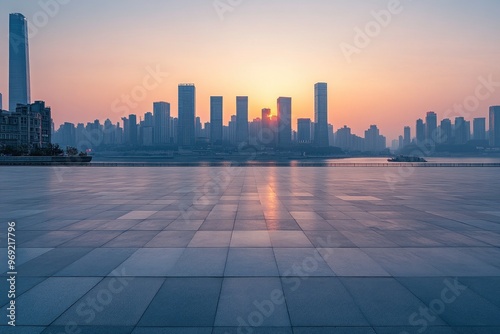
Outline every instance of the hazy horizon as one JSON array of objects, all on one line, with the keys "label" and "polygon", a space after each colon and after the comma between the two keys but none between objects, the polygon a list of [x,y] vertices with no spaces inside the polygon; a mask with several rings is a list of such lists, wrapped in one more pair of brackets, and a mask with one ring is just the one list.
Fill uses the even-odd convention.
[{"label": "hazy horizon", "polygon": [[[372,124],[377,124],[383,134],[392,139],[401,134],[405,125],[413,126],[416,118],[424,118],[427,111],[436,111],[438,118],[460,116],[446,111],[476,95],[480,77],[500,83],[500,46],[495,43],[500,26],[497,15],[500,9],[500,2],[489,0],[473,3],[465,0],[421,1],[402,0],[386,26],[378,24],[380,30],[369,37],[370,43],[351,56],[349,61],[342,50],[347,44],[355,46],[356,30],[376,21],[373,12],[385,11],[393,1],[344,1],[264,0],[244,1],[222,14],[215,9],[213,0],[195,0],[180,2],[153,0],[146,2],[134,0],[100,2],[75,0],[60,5],[56,0],[35,2],[21,1],[0,3],[3,19],[0,28],[1,61],[0,66],[0,89],[5,110],[8,103],[8,13],[21,12],[30,20],[33,35],[30,39],[31,80],[32,100],[44,100],[51,107],[56,125],[66,121],[76,123],[109,118],[114,122],[129,114],[141,116],[152,109],[153,101],[171,102],[173,116],[177,115],[177,85],[189,81],[197,86],[197,115],[205,122],[209,121],[210,95],[224,96],[224,124],[235,113],[236,95],[249,96],[249,119],[260,117],[261,109],[269,106],[276,115],[276,101],[281,95],[293,98],[293,128],[297,118],[314,118],[314,82],[329,83],[329,123],[333,123],[336,129],[348,124],[358,136]],[[148,75],[148,68],[170,73],[125,113],[115,112],[117,104],[123,94],[130,94]],[[467,118],[487,117],[488,106],[500,104],[492,95],[482,98]],[[42,6],[57,3],[59,8]]]}]

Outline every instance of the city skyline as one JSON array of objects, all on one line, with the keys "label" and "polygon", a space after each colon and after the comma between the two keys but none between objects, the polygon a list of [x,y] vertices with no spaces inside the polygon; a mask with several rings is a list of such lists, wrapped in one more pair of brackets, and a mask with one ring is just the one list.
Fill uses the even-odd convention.
[{"label": "city skyline", "polygon": [[[232,96],[249,96],[249,119],[259,117],[262,108],[269,107],[276,116],[276,97],[291,96],[294,102],[293,125],[300,118],[311,117],[314,100],[309,87],[320,80],[329,83],[329,121],[337,128],[347,124],[360,134],[371,124],[376,124],[391,138],[397,138],[403,126],[411,124],[415,118],[431,109],[442,115],[457,105],[464,105],[483,81],[499,82],[500,69],[496,62],[498,47],[491,42],[497,23],[493,15],[499,4],[487,0],[480,6],[461,1],[448,6],[427,1],[411,2],[401,1],[402,12],[392,17],[391,24],[383,28],[359,54],[354,54],[350,64],[342,52],[341,43],[353,44],[356,27],[363,27],[374,20],[372,14],[387,10],[388,1],[340,3],[294,1],[286,3],[279,1],[271,4],[258,1],[237,6],[221,20],[210,2],[197,1],[189,6],[182,4],[160,4],[154,1],[147,5],[132,1],[122,1],[118,7],[112,3],[98,6],[93,0],[82,4],[59,4],[56,14],[43,25],[39,24],[45,10],[38,4],[19,1],[0,5],[2,12],[23,12],[32,24],[31,49],[33,100],[46,100],[52,108],[56,125],[67,121],[78,123],[93,119],[111,119],[117,122],[123,115],[112,110],[114,101],[122,108],[121,96],[132,92],[150,72],[165,75],[149,82],[156,89],[150,90],[124,114],[141,114],[151,111],[153,101],[170,101],[174,116],[177,110],[176,89],[178,82],[195,82],[198,88],[197,115],[204,121],[210,120],[210,95],[225,96],[227,117],[235,112]],[[96,15],[109,16],[111,10],[117,13],[111,21],[111,27],[102,34],[96,32],[103,26],[95,19],[90,28],[83,18],[95,8],[101,9]],[[487,117],[489,106],[498,104],[491,96],[479,100],[469,117]],[[296,19],[303,16],[310,29],[298,29],[287,22],[291,18]],[[155,21],[158,12],[164,12],[170,20],[167,27]],[[0,80],[0,93],[8,100],[7,80]],[[124,14],[135,9],[136,25]],[[6,78],[7,67],[4,61],[0,66],[1,77]],[[279,17],[270,14],[279,9],[286,11]],[[1,33],[0,43],[5,46],[8,42]],[[131,44],[139,47],[123,53]],[[8,30],[7,24],[2,24],[0,32]],[[95,52],[80,52],[82,46]],[[332,15],[338,19],[334,25],[330,23]],[[259,28],[248,23],[260,21]],[[404,43],[404,38],[411,38],[412,43]],[[441,29],[435,29],[440,17]],[[92,79],[99,73],[99,83]],[[441,18],[446,9],[446,19]],[[153,10],[153,2],[159,10]],[[88,33],[87,28],[96,33]],[[90,98],[92,108],[88,108]]]}]

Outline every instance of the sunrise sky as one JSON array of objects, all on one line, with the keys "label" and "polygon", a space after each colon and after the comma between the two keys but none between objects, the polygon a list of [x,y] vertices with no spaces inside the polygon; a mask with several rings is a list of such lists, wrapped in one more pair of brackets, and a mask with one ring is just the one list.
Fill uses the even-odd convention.
[{"label": "sunrise sky", "polygon": [[[316,82],[329,82],[329,122],[338,128],[348,124],[359,136],[372,124],[377,124],[390,140],[402,133],[403,125],[414,125],[415,120],[431,110],[436,111],[440,120],[448,109],[474,95],[479,82],[478,77],[491,77],[500,83],[500,0],[402,0],[396,14],[391,14],[390,23],[371,34],[369,46],[363,46],[348,60],[340,46],[349,44],[355,46],[356,28],[377,27],[372,11],[387,10],[392,0],[245,0],[222,14],[215,9],[213,0],[64,0],[54,15],[43,3],[55,3],[59,0],[18,0],[0,2],[0,89],[5,109],[8,104],[8,13],[21,12],[29,19],[33,33],[30,40],[32,100],[45,100],[51,106],[56,127],[63,121],[77,123],[109,118],[114,122],[131,113],[141,116],[152,109],[153,101],[171,102],[173,115],[177,115],[177,87],[179,83],[195,83],[197,88],[197,114],[204,122],[209,121],[209,96],[224,95],[225,122],[235,113],[236,95],[249,95],[251,119],[259,117],[261,108],[271,107],[276,114],[276,99],[281,96],[293,97],[293,118],[313,117],[313,87]],[[169,73],[154,89],[150,89],[133,107],[122,108],[117,113],[116,102],[141,86],[148,73],[147,67]],[[488,98],[483,97],[479,106],[466,118],[487,117],[488,106],[500,104],[500,93],[494,93]],[[239,1],[219,0],[220,5]]]}]

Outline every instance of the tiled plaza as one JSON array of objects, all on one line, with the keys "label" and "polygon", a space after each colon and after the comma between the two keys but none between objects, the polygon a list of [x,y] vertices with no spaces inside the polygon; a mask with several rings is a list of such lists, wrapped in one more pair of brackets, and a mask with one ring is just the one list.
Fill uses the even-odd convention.
[{"label": "tiled plaza", "polygon": [[[0,167],[1,266],[2,270],[0,333],[154,333],[247,334],[398,333],[500,333],[500,168],[275,168],[253,167],[178,168]],[[8,221],[16,221],[17,267],[16,328],[7,327],[6,236]]]}]

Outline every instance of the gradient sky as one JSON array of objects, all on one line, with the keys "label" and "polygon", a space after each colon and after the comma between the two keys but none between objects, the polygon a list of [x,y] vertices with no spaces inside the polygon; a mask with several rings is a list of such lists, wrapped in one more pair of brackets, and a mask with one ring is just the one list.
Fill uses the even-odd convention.
[{"label": "gradient sky", "polygon": [[[8,105],[8,12],[22,12],[38,32],[30,39],[32,100],[45,100],[51,106],[56,126],[65,121],[76,123],[109,118],[116,123],[123,115],[125,108],[118,112],[112,108],[113,102],[142,84],[149,66],[170,73],[157,88],[150,90],[137,106],[126,111],[140,116],[151,110],[153,101],[171,102],[173,115],[177,115],[177,85],[184,82],[197,84],[197,114],[204,122],[209,120],[209,95],[224,95],[225,122],[235,113],[236,95],[249,95],[251,119],[260,116],[261,108],[270,107],[276,114],[276,101],[279,96],[293,96],[294,129],[298,117],[313,117],[313,84],[320,81],[329,82],[329,121],[337,128],[347,124],[360,136],[372,124],[378,124],[383,134],[392,139],[401,133],[404,125],[414,126],[415,120],[431,110],[437,111],[440,120],[448,109],[472,96],[479,83],[478,78],[491,76],[500,83],[500,0],[401,0],[402,12],[392,16],[391,23],[371,39],[371,43],[348,61],[339,47],[343,43],[354,45],[355,27],[363,28],[374,19],[371,12],[387,9],[389,0],[244,0],[221,19],[213,5],[215,0],[73,0],[59,8],[58,12],[43,25],[43,3],[52,3],[57,0],[18,0],[0,2],[0,89],[3,94],[4,108]],[[485,100],[467,118],[486,117],[489,106],[500,104],[500,93],[496,92]]]}]

